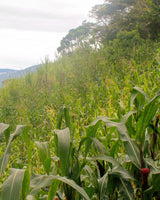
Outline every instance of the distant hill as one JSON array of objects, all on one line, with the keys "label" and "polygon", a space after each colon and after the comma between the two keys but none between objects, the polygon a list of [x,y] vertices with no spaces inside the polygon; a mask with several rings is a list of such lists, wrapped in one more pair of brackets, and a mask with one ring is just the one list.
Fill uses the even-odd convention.
[{"label": "distant hill", "polygon": [[7,69],[0,69],[0,74],[5,73],[13,72],[17,70]]},{"label": "distant hill", "polygon": [[30,67],[29,67],[23,70],[19,70],[5,69],[0,69],[0,88],[2,85],[3,81],[7,79],[18,78],[25,75],[26,74],[30,72],[33,72],[37,70],[41,65],[35,65]]}]

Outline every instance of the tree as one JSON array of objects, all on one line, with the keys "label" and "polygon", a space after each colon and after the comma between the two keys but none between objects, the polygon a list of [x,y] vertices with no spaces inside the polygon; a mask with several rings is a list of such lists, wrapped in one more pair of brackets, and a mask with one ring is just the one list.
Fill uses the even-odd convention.
[{"label": "tree", "polygon": [[139,34],[140,34],[141,38],[149,38],[154,40],[158,39],[160,31],[160,9],[159,0],[142,0],[144,1],[136,0],[110,0],[108,1],[106,0],[104,4],[100,5],[96,5],[92,10],[91,12],[92,16],[96,19],[97,23],[96,29],[97,37],[101,38],[101,43],[105,44],[112,40],[116,38],[119,31],[131,31],[138,30]]},{"label": "tree", "polygon": [[96,19],[99,24],[104,25],[108,25],[113,23],[117,17],[123,18],[126,14],[128,14],[133,7],[137,1],[138,0],[106,0],[104,4],[94,6],[92,9],[91,14],[92,17]]},{"label": "tree", "polygon": [[57,48],[58,53],[65,54],[63,53],[67,53],[67,54],[71,52],[76,48],[84,45],[87,40],[88,42],[90,35],[91,35],[94,24],[89,22],[84,21],[80,26],[74,29],[71,29],[67,35],[61,40],[61,44],[60,47]]},{"label": "tree", "polygon": [[[126,22],[125,22],[128,15],[134,7],[134,6],[137,1],[138,0],[108,0],[110,1],[105,1],[105,3],[101,5],[97,5],[94,7],[93,8],[91,12],[91,16],[97,20],[97,24],[96,31],[101,39],[102,43],[108,43],[109,40],[114,40],[112,39],[116,38],[117,33],[120,31],[126,30]],[[122,26],[122,24],[125,24],[125,26]]]},{"label": "tree", "polygon": [[160,34],[160,4],[159,0],[147,0],[148,8],[146,12],[145,13],[144,18],[145,28],[147,29],[148,33],[148,37],[149,37],[154,40],[158,39],[158,38]]}]

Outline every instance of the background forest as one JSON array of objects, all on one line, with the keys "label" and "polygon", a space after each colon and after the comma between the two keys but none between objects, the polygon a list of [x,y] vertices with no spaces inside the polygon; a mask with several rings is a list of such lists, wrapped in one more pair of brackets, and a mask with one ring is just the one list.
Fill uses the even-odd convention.
[{"label": "background forest", "polygon": [[[107,0],[101,5],[95,5],[90,13],[94,22],[84,21],[79,27],[70,30],[66,36],[62,38],[60,46],[57,50],[57,60],[53,63],[46,58],[44,63],[35,73],[29,73],[22,78],[17,79],[5,80],[0,91],[0,122],[1,150],[0,166],[1,180],[1,200],[36,199],[45,199],[49,200],[58,199],[76,200],[81,199],[111,199],[160,199],[160,172],[159,147],[160,143],[159,136],[160,132],[159,123],[160,109],[159,111],[160,81],[160,0]],[[21,136],[15,139],[19,135]]]}]

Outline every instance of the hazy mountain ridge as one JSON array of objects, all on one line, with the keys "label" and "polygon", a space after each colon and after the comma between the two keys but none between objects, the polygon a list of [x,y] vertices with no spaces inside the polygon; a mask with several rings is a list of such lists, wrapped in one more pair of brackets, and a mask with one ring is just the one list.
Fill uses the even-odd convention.
[{"label": "hazy mountain ridge", "polygon": [[35,65],[22,70],[5,69],[0,69],[0,88],[2,85],[4,80],[8,79],[17,78],[18,78],[25,75],[27,73],[36,71],[41,65],[39,64],[40,65]]},{"label": "hazy mountain ridge", "polygon": [[18,70],[8,69],[0,69],[0,73],[5,73],[17,71]]}]

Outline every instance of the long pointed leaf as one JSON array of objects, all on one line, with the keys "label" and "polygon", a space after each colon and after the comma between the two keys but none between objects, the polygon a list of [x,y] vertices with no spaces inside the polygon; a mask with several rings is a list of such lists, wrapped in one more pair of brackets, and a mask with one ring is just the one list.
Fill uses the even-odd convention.
[{"label": "long pointed leaf", "polygon": [[55,134],[57,135],[58,140],[57,144],[58,156],[60,159],[60,167],[62,172],[62,176],[67,176],[69,172],[69,160],[70,144],[70,133],[69,128],[66,128],[62,130],[55,130]]},{"label": "long pointed leaf", "polygon": [[11,168],[10,171],[10,175],[8,179],[3,183],[2,190],[2,195],[1,200],[19,200],[20,196],[21,189],[24,176],[25,170],[17,169],[15,169]]},{"label": "long pointed leaf", "polygon": [[10,135],[9,141],[6,148],[4,153],[3,154],[0,159],[0,174],[1,176],[6,167],[8,163],[10,156],[10,150],[11,142],[19,135],[20,135],[23,130],[24,130],[25,126],[23,125],[18,125],[16,128],[15,132]]},{"label": "long pointed leaf", "polygon": [[8,129],[9,125],[8,124],[0,123],[0,139],[5,131],[6,130]]},{"label": "long pointed leaf", "polygon": [[160,180],[159,182],[160,178],[160,170],[158,171],[152,172],[152,180],[153,184],[152,182],[153,186],[153,190],[159,192],[160,192]]},{"label": "long pointed leaf", "polygon": [[53,200],[53,198],[56,194],[59,184],[59,181],[57,180],[53,180],[48,194],[47,200]]},{"label": "long pointed leaf", "polygon": [[104,145],[96,138],[92,138],[92,140],[94,143],[95,147],[99,150],[101,154],[107,154],[108,153]]},{"label": "long pointed leaf", "polygon": [[139,93],[143,95],[148,102],[151,100],[149,96],[141,89],[143,88],[138,87],[134,87],[133,90],[137,92],[137,95]]},{"label": "long pointed leaf", "polygon": [[133,110],[131,111],[125,115],[123,117],[122,115],[121,122],[127,123],[126,122],[131,115],[136,113],[138,111]]},{"label": "long pointed leaf", "polygon": [[140,110],[143,109],[145,102],[145,97],[143,93],[142,95],[142,93],[138,91],[133,89],[131,96],[130,104],[130,108],[133,106],[135,106],[136,110]]},{"label": "long pointed leaf", "polygon": [[49,175],[51,164],[51,158],[49,150],[49,146],[47,142],[36,142],[37,145],[39,149],[39,156],[43,164],[44,168],[48,175]]},{"label": "long pointed leaf", "polygon": [[[98,127],[99,129],[99,124],[101,123],[98,122],[96,123],[91,126],[87,126],[85,127],[86,129],[86,133],[87,137],[94,138],[95,138]],[[86,140],[85,153],[85,155],[86,157],[89,150],[92,143],[92,140]]]},{"label": "long pointed leaf", "polygon": [[49,175],[50,176],[43,175],[39,175],[35,177],[31,180],[31,185],[30,185],[33,189],[30,194],[34,196],[40,189],[40,188],[44,187],[49,186],[51,185],[53,180],[55,179],[60,181],[72,187],[73,188],[83,196],[86,200],[90,200],[90,199],[86,193],[83,188],[82,188],[78,185],[72,180],[68,179],[65,177]]},{"label": "long pointed leaf", "polygon": [[151,171],[155,172],[156,171],[160,171],[160,167],[158,167],[156,166],[154,161],[152,161],[154,160],[150,158],[146,158],[144,159],[146,163],[149,167]]},{"label": "long pointed leaf", "polygon": [[131,184],[129,184],[131,183],[127,181],[121,178],[120,179],[121,184],[120,182],[119,186],[120,192],[122,195],[124,199],[125,200],[134,200],[134,192]]},{"label": "long pointed leaf", "polygon": [[65,119],[66,127],[68,127],[71,132],[71,124],[69,112],[67,108],[65,106],[64,111],[64,115]]},{"label": "long pointed leaf", "polygon": [[108,173],[105,173],[103,177],[102,177],[98,180],[99,184],[99,189],[100,187],[99,192],[100,199],[104,199],[105,194],[107,189],[108,179]]},{"label": "long pointed leaf", "polygon": [[155,115],[158,108],[157,104],[156,106],[156,101],[159,96],[160,98],[160,94],[158,95],[157,95],[149,102],[145,108],[144,112],[143,113],[139,119],[136,126],[136,135],[138,139],[139,139],[142,144],[144,143],[145,135],[145,130],[146,128],[149,124]]},{"label": "long pointed leaf", "polygon": [[126,180],[134,180],[134,179],[129,173],[127,170],[120,166],[113,168],[111,172],[109,172],[109,174],[114,176],[118,178],[122,178]]},{"label": "long pointed leaf", "polygon": [[0,176],[1,176],[7,166],[8,162],[9,162],[10,154],[10,144],[8,145],[7,146],[3,155],[1,156],[0,161]]},{"label": "long pointed leaf", "polygon": [[97,192],[99,190],[99,186],[97,177],[96,176],[95,172],[93,172],[93,171],[87,164],[84,168],[84,169],[87,173],[90,178],[91,182]]},{"label": "long pointed leaf", "polygon": [[118,162],[113,158],[110,156],[103,155],[99,155],[93,158],[89,158],[87,159],[91,161],[95,160],[93,161],[98,160],[102,160],[110,163],[114,166],[119,166],[119,162]]},{"label": "long pointed leaf", "polygon": [[72,180],[70,180],[64,177],[58,177],[57,180],[59,180],[69,185],[82,195],[86,200],[90,200],[90,199],[84,189],[78,185]]},{"label": "long pointed leaf", "polygon": [[141,169],[140,156],[139,149],[134,140],[131,139],[128,134],[127,129],[124,123],[123,122],[119,122],[109,121],[107,117],[98,117],[91,125],[91,126],[94,125],[100,121],[103,121],[107,126],[112,127],[116,127],[119,134],[119,137],[122,142],[123,142],[128,155],[131,160],[138,169]]},{"label": "long pointed leaf", "polygon": [[[91,137],[86,137],[82,139],[79,146],[79,151],[80,149],[84,143],[87,143],[87,145],[89,141],[90,143],[91,145],[92,143],[93,142],[95,146],[101,153],[102,154],[108,154],[108,153],[105,147],[97,138]],[[85,155],[86,157],[86,154]]]},{"label": "long pointed leaf", "polygon": [[61,126],[63,114],[64,107],[63,105],[60,109],[59,113],[58,114],[57,123],[56,127],[57,129],[61,129]]},{"label": "long pointed leaf", "polygon": [[26,200],[27,195],[29,191],[30,183],[30,174],[28,170],[26,170],[24,176],[22,187],[22,200]]},{"label": "long pointed leaf", "polygon": [[14,139],[21,134],[26,127],[25,125],[18,125],[17,124],[16,129],[12,135],[11,133],[11,138],[9,139],[13,140]]},{"label": "long pointed leaf", "polygon": [[46,186],[50,186],[51,185],[54,178],[53,176],[41,175],[36,175],[35,177],[31,178],[30,187],[33,188],[31,192],[30,191],[30,195],[31,195],[35,196],[39,191],[40,189],[46,187]]}]

